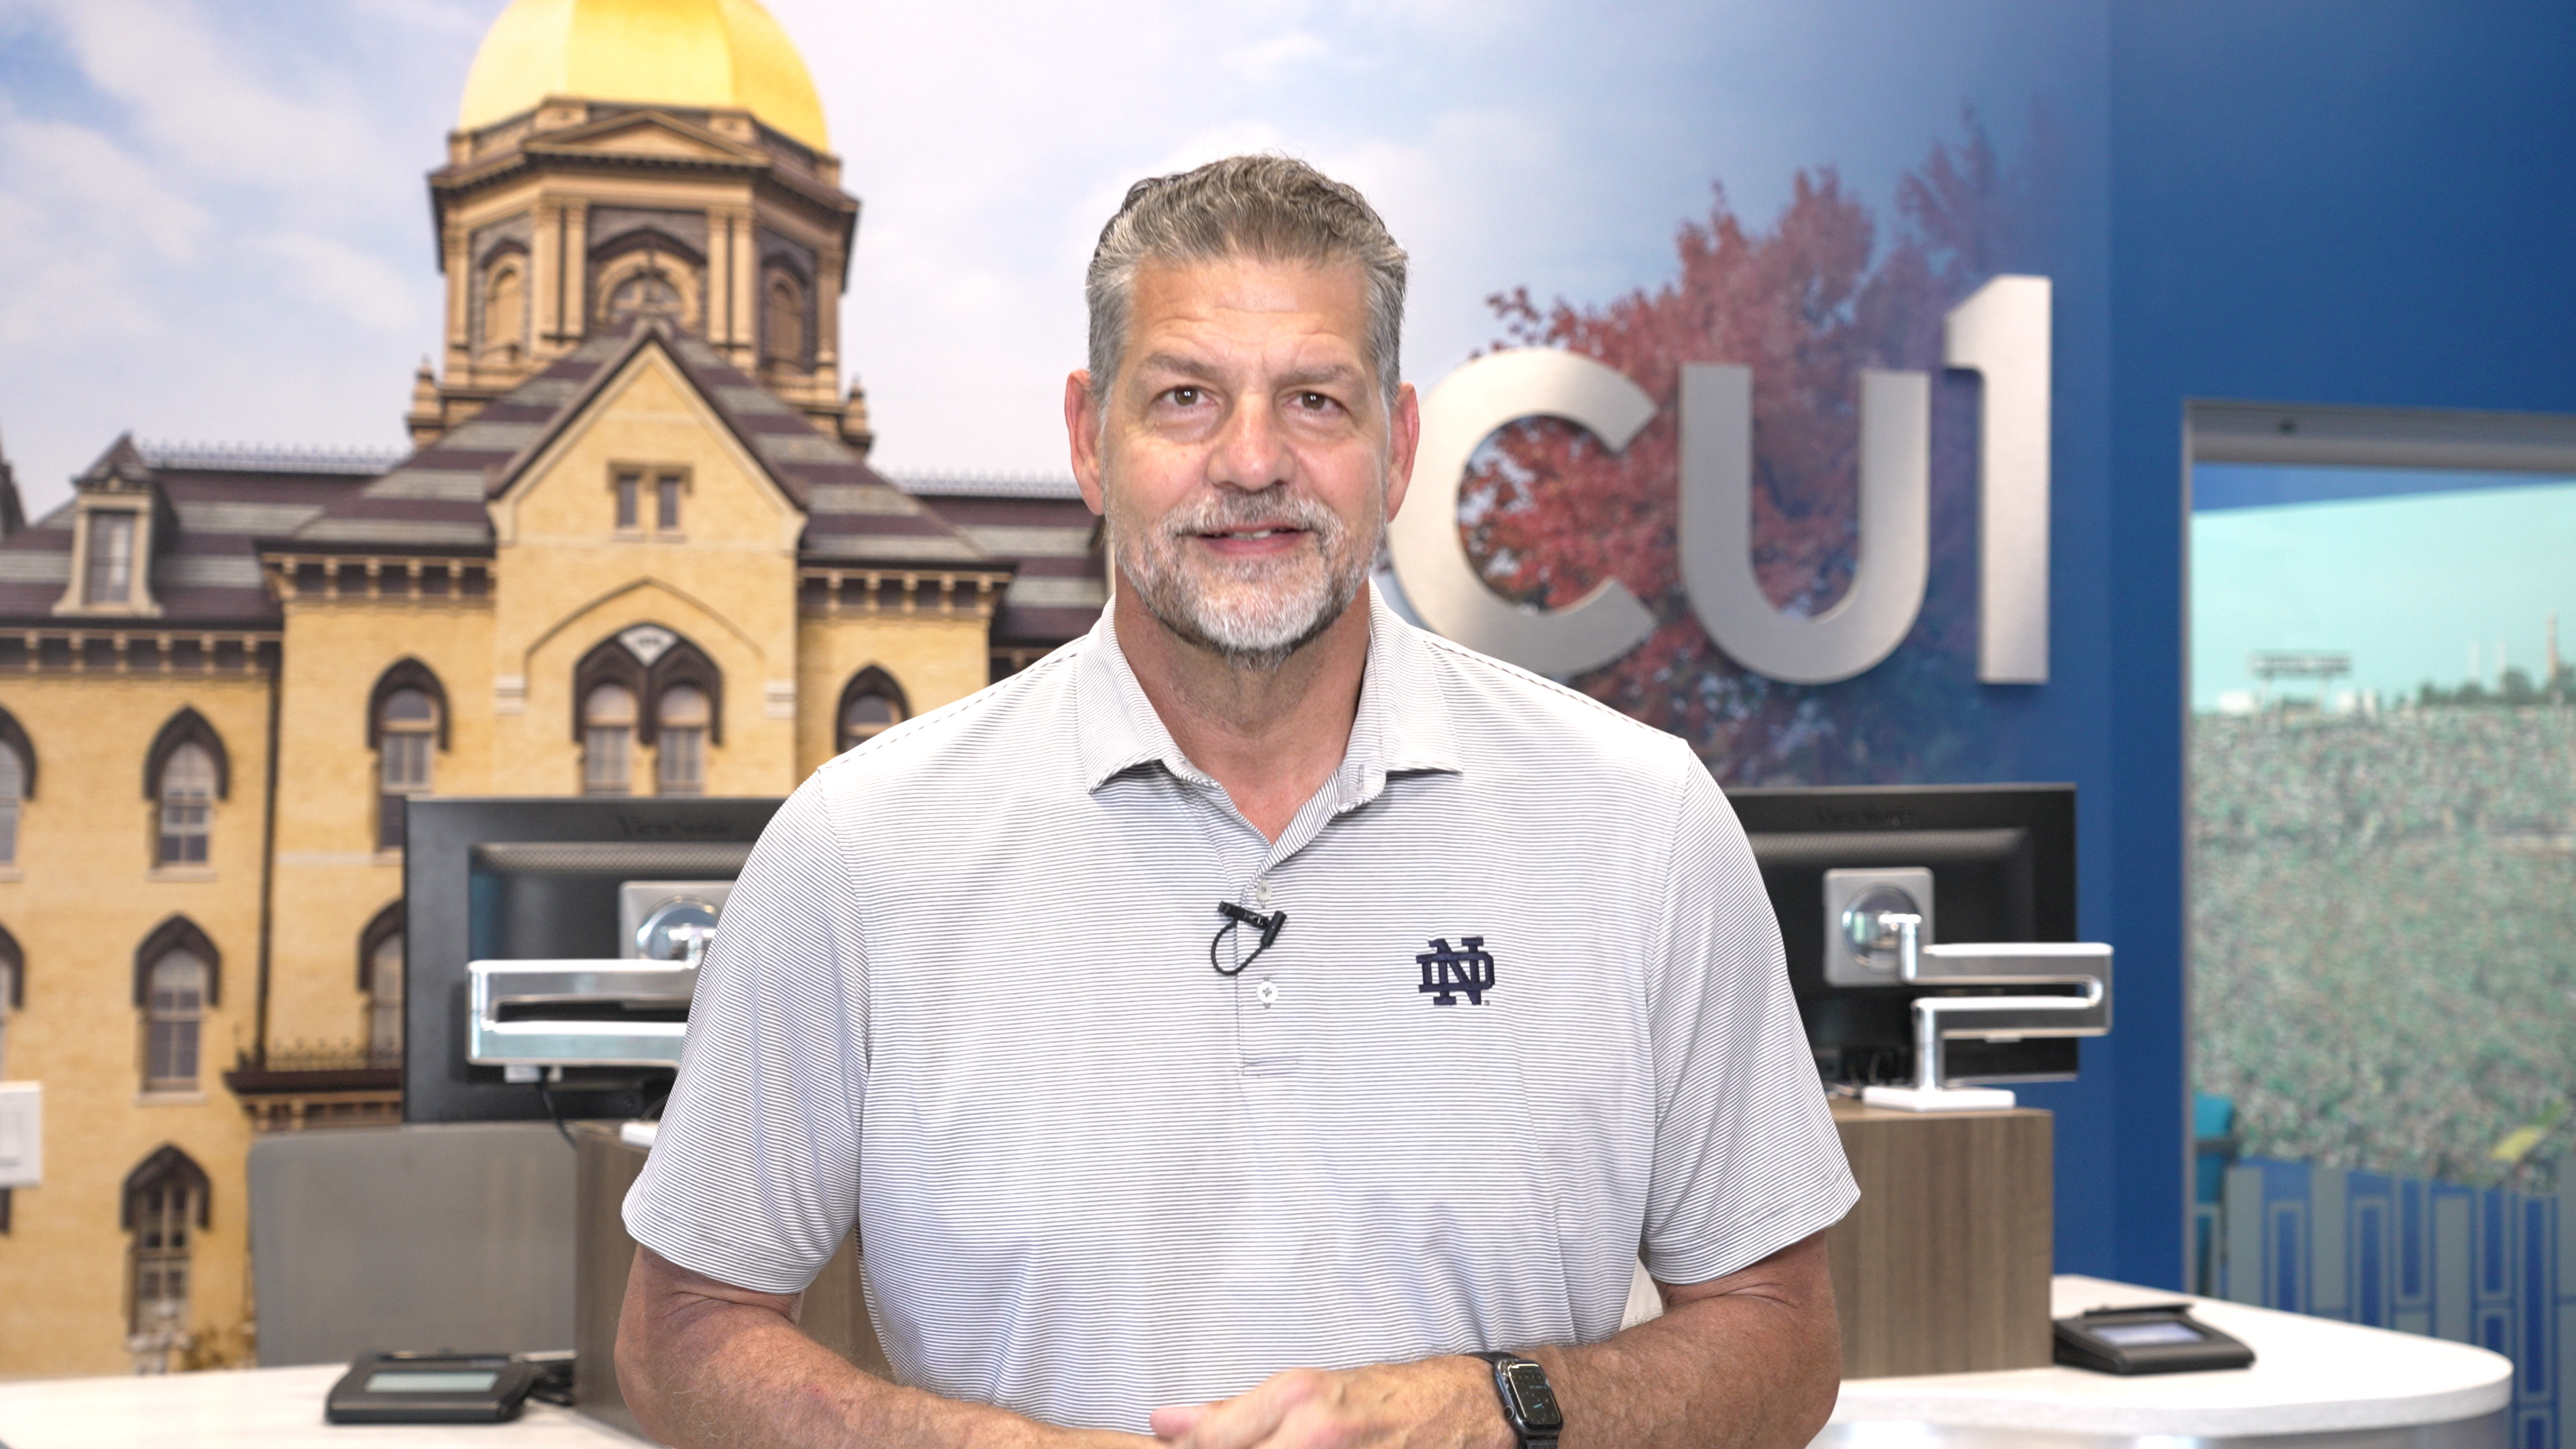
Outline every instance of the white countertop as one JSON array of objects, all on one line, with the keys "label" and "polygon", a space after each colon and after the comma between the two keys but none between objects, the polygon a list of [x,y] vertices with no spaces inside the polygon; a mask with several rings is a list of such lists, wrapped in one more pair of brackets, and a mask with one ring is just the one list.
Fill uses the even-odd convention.
[{"label": "white countertop", "polygon": [[2064,1317],[2095,1307],[2189,1301],[2196,1317],[2250,1345],[2258,1357],[2248,1369],[2126,1377],[2058,1367],[1979,1373],[1847,1380],[1833,1415],[1833,1423],[1906,1422],[1956,1427],[2115,1435],[2241,1436],[2425,1425],[2474,1418],[2502,1409],[2510,1399],[2512,1364],[2497,1353],[2452,1342],[2072,1275],[2053,1279],[2052,1316]]},{"label": "white countertop", "polygon": [[[2110,1436],[2161,1435],[2229,1437],[2438,1424],[2488,1415],[2508,1403],[2512,1368],[2502,1356],[2465,1345],[2218,1301],[2191,1299],[2196,1315],[2254,1347],[2258,1362],[2247,1370],[2126,1377],[2062,1368],[1846,1381],[1832,1419],[1837,1426],[1895,1423]],[[278,1369],[0,1383],[0,1444],[10,1449],[122,1449],[145,1444],[231,1449],[324,1444],[336,1449],[632,1449],[638,1441],[563,1409],[531,1401],[519,1421],[507,1425],[333,1426],[322,1420],[323,1398],[344,1364]],[[2079,1276],[2054,1279],[2052,1313],[2060,1317],[2098,1306],[2176,1301],[2184,1296]]]},{"label": "white countertop", "polygon": [[530,1401],[519,1419],[507,1424],[403,1425],[330,1425],[323,1420],[323,1398],[348,1365],[337,1365],[0,1383],[0,1444],[10,1449],[127,1449],[143,1445],[187,1446],[191,1449],[276,1449],[280,1446],[323,1445],[344,1449],[634,1449],[639,1441],[562,1408]]}]

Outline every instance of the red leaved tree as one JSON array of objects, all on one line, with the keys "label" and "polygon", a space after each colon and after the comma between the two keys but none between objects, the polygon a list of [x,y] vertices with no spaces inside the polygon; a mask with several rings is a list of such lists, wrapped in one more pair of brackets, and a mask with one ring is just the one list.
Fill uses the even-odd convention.
[{"label": "red leaved tree", "polygon": [[1874,220],[1830,169],[1796,176],[1792,199],[1767,234],[1748,229],[1717,189],[1708,218],[1680,228],[1676,278],[1596,307],[1533,304],[1525,288],[1489,298],[1506,332],[1498,346],[1558,346],[1623,371],[1659,403],[1658,416],[1616,456],[1571,425],[1541,419],[1506,428],[1484,444],[1461,490],[1461,518],[1469,550],[1493,588],[1513,599],[1562,607],[1608,577],[1620,579],[1658,618],[1652,637],[1627,657],[1573,681],[1596,698],[1689,740],[1726,783],[1811,783],[1971,777],[1987,768],[1974,673],[1974,383],[1949,377],[1935,390],[1931,585],[1916,629],[1891,659],[1853,680],[1808,688],[1749,674],[1705,637],[1680,584],[1677,552],[1679,375],[1687,362],[1737,363],[1752,368],[1755,439],[1752,534],[1756,577],[1775,604],[1800,615],[1827,609],[1849,586],[1856,556],[1858,381],[1862,368],[1939,369],[1943,316],[1979,283],[2029,251],[2030,181],[2006,173],[1972,117],[1960,142],[1941,145],[1899,184],[1900,227],[1883,247]]}]

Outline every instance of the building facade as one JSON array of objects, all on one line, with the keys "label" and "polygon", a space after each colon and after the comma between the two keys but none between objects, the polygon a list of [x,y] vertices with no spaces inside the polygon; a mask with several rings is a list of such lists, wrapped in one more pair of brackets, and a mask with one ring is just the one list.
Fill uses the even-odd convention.
[{"label": "building facade", "polygon": [[[829,757],[892,722],[960,698],[1088,628],[1105,598],[1097,525],[1066,480],[890,479],[872,469],[864,394],[841,383],[836,316],[858,222],[801,62],[768,17],[744,3],[519,0],[488,35],[431,196],[448,299],[437,367],[417,376],[405,420],[416,449],[401,460],[151,448],[120,437],[76,480],[73,501],[29,524],[0,471],[0,984],[9,1077],[45,1084],[46,1176],[0,1198],[0,1377],[245,1362],[255,1350],[243,1160],[256,1133],[389,1121],[399,1115],[402,812],[417,795],[783,795]],[[713,46],[736,57],[720,76],[694,63]]]}]

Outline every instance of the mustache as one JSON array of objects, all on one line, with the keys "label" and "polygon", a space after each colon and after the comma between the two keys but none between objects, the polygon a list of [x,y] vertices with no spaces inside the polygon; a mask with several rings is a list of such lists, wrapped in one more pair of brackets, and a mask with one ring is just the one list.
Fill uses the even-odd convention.
[{"label": "mustache", "polygon": [[1207,495],[1164,516],[1160,530],[1167,539],[1182,539],[1201,534],[1264,526],[1287,525],[1328,539],[1342,532],[1342,520],[1318,500],[1297,494],[1247,494],[1228,491]]}]

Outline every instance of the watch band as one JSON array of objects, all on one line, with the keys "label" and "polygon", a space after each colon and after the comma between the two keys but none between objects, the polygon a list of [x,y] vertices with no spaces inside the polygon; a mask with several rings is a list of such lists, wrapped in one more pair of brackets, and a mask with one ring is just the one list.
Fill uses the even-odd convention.
[{"label": "watch band", "polygon": [[1499,1351],[1472,1351],[1468,1355],[1492,1364],[1496,1388],[1506,1420],[1514,1431],[1521,1449],[1557,1449],[1564,1421],[1543,1366],[1525,1356]]}]

